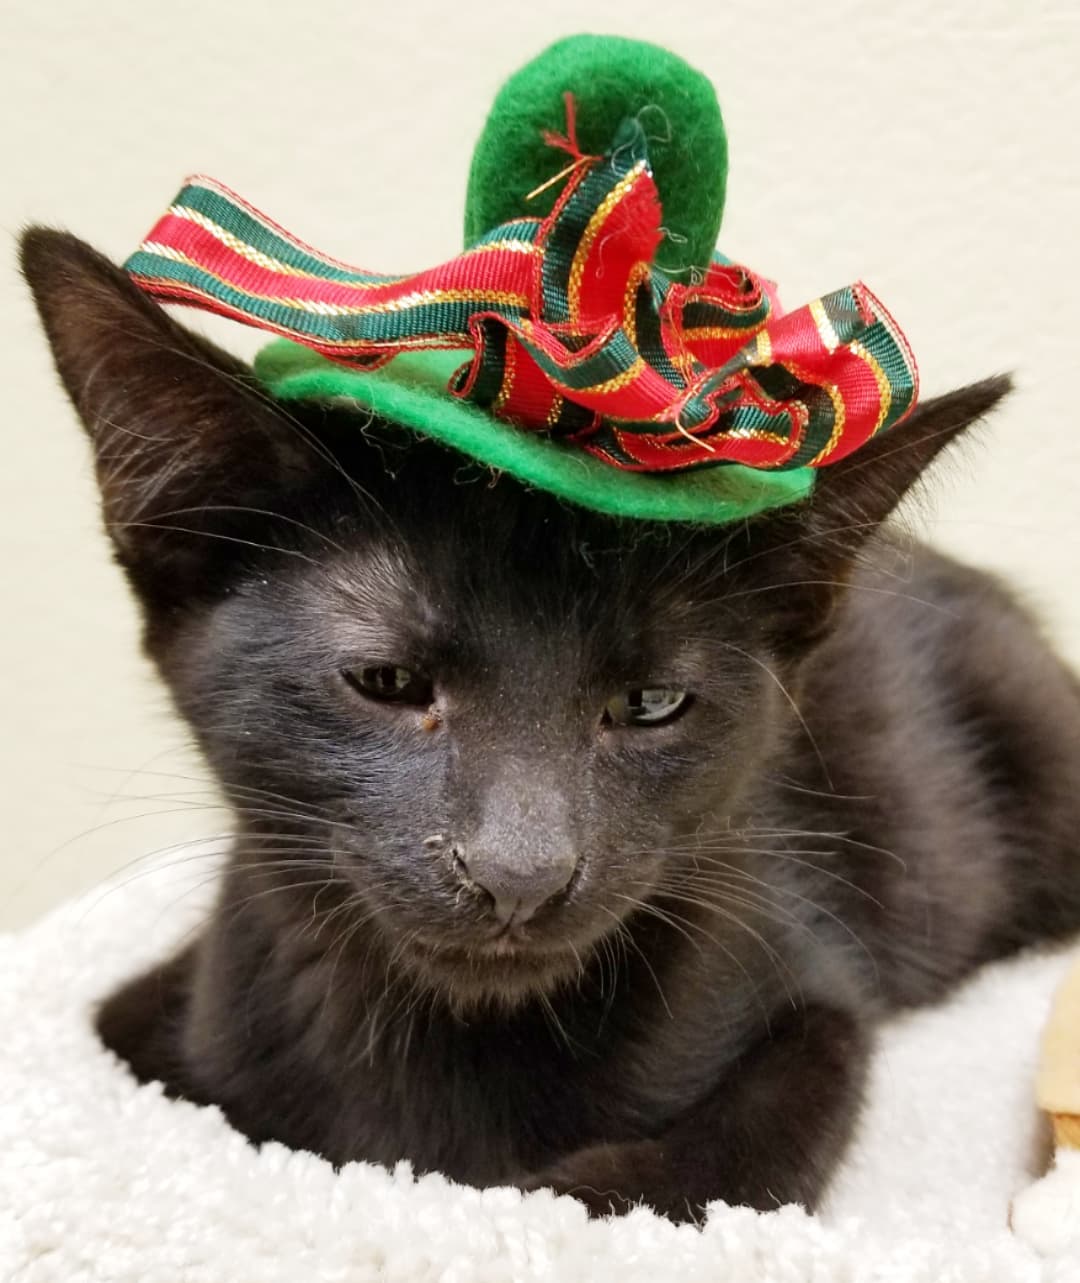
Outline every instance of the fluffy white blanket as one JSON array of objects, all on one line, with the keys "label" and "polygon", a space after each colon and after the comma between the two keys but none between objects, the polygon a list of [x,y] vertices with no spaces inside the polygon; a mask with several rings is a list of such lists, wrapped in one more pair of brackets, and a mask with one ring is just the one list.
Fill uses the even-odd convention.
[{"label": "fluffy white blanket", "polygon": [[472,1190],[431,1175],[416,1181],[404,1163],[393,1172],[359,1163],[337,1172],[319,1158],[271,1145],[257,1151],[229,1129],[217,1111],[165,1100],[156,1086],[140,1087],[94,1038],[93,1004],[118,981],[167,951],[198,919],[189,888],[167,869],[64,907],[23,934],[0,938],[0,1279],[31,1283],[107,1280],[111,1283],[370,1283],[459,1283],[710,1280],[840,1283],[1074,1283],[1080,1279],[1080,1246],[1047,1260],[1013,1236],[1007,1225],[1010,1200],[1038,1168],[1040,1127],[1030,1097],[1040,1029],[1067,954],[1030,956],[990,969],[943,1007],[899,1019],[886,1031],[876,1060],[870,1104],[857,1142],[821,1215],[811,1218],[794,1206],[764,1215],[716,1204],[703,1230],[674,1226],[641,1209],[622,1220],[590,1223],[579,1204],[542,1192],[526,1197],[509,1189]]}]

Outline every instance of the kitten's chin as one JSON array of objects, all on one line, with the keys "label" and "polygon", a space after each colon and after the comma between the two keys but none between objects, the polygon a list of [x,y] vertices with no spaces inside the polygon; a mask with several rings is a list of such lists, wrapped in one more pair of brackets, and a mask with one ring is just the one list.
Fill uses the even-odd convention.
[{"label": "kitten's chin", "polygon": [[494,1007],[510,1010],[577,980],[582,972],[578,958],[572,950],[545,950],[520,948],[497,941],[471,949],[455,946],[437,945],[415,940],[401,953],[404,959],[424,985],[435,990],[456,1010],[465,1011]]}]

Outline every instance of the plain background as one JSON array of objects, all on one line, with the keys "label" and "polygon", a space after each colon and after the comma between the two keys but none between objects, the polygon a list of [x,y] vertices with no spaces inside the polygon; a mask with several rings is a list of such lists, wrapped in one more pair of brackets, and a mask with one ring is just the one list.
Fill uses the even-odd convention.
[{"label": "plain background", "polygon": [[[227,827],[161,691],[139,656],[137,617],[100,533],[86,449],[55,379],[14,264],[14,236],[29,220],[67,226],[119,260],[132,251],[190,171],[205,171],[227,183],[298,235],[341,259],[383,271],[409,271],[450,257],[459,246],[465,175],[472,144],[500,79],[556,37],[585,29],[657,39],[697,63],[718,85],[731,140],[732,169],[722,249],[777,280],[789,307],[862,277],[886,300],[919,354],[926,395],[1001,369],[1017,371],[1019,391],[977,441],[939,468],[916,517],[932,539],[1018,583],[1072,659],[1080,661],[1080,600],[1074,567],[1080,546],[1080,421],[1076,409],[1080,321],[1080,4],[1077,0],[747,3],[668,0],[528,5],[324,0],[304,7],[209,0],[26,4],[5,5],[0,98],[6,138],[0,205],[4,443],[0,482],[3,563],[2,692],[5,849],[0,867],[0,924],[17,924],[123,865],[136,876],[142,854]],[[211,333],[245,355],[258,341],[240,327],[220,324]]]}]

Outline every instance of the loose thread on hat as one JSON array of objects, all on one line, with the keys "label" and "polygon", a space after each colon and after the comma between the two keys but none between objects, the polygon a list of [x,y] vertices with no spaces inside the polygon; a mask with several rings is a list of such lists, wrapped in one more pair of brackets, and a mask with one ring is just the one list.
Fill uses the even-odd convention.
[{"label": "loose thread on hat", "polygon": [[576,101],[572,91],[567,91],[563,94],[566,116],[566,132],[564,136],[549,130],[544,130],[542,136],[545,142],[551,146],[564,151],[573,156],[575,160],[580,161],[587,158],[582,152],[578,142],[576,126]]},{"label": "loose thread on hat", "polygon": [[574,172],[584,164],[592,161],[593,157],[583,156],[576,160],[527,194],[524,199],[530,201]]},{"label": "loose thread on hat", "polygon": [[675,429],[685,438],[689,441],[701,447],[711,454],[717,454],[716,448],[706,439],[693,433],[681,423],[677,413],[673,421]]},{"label": "loose thread on hat", "polygon": [[564,152],[573,157],[573,162],[526,195],[525,201],[531,200],[573,173],[580,167],[599,158],[582,152],[577,136],[576,121],[576,101],[574,95],[570,90],[563,94],[566,116],[566,131],[563,135],[550,130],[542,130],[543,141],[548,145]]}]

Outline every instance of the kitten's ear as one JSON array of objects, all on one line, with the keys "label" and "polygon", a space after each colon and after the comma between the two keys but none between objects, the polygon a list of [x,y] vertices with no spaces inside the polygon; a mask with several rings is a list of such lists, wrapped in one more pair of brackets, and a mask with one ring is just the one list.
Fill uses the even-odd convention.
[{"label": "kitten's ear", "polygon": [[120,560],[146,604],[169,606],[212,586],[237,548],[243,508],[267,507],[275,491],[310,465],[310,455],[243,364],[177,324],[122,271],[73,235],[35,226],[21,237],[21,267],[34,296],[61,380],[91,439],[107,528]]},{"label": "kitten's ear", "polygon": [[989,414],[1012,389],[1012,377],[1001,374],[937,397],[918,405],[907,421],[890,432],[876,438],[834,465],[820,469],[809,511],[811,522],[819,528],[847,526],[846,543],[857,547],[867,535],[882,523],[922,476],[937,455],[973,425]]},{"label": "kitten's ear", "polygon": [[783,511],[748,530],[746,547],[759,579],[781,589],[769,594],[777,603],[783,600],[781,628],[798,641],[823,633],[831,611],[865,543],[916,484],[937,455],[996,407],[1012,388],[1012,378],[1002,374],[921,403],[907,420],[837,463],[819,470],[810,501]]}]

